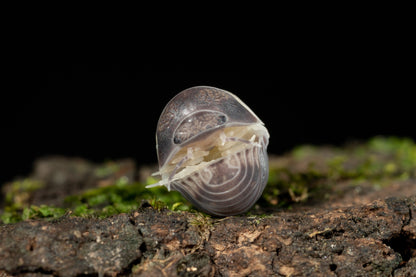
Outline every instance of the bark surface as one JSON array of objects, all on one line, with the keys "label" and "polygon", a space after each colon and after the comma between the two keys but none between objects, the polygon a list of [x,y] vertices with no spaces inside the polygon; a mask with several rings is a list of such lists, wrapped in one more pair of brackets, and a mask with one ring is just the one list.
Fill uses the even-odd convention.
[{"label": "bark surface", "polygon": [[[284,180],[299,185],[280,190],[276,197],[265,197],[246,215],[221,218],[210,217],[195,211],[173,211],[146,200],[136,209],[104,218],[93,216],[75,216],[69,212],[56,219],[29,219],[15,223],[0,225],[0,276],[396,276],[416,276],[416,188],[415,171],[401,171],[387,160],[380,167],[366,166],[373,175],[357,183],[356,173],[348,168],[356,168],[351,157],[343,158],[346,163],[341,174],[332,170],[340,159],[327,149],[321,149],[311,156],[303,156],[300,161],[290,155],[271,159],[271,166],[279,184]],[[119,161],[116,166],[102,168],[84,160],[53,157],[37,161],[31,178],[42,180],[44,186],[29,193],[15,193],[13,197],[8,191],[13,189],[14,185],[4,185],[3,190],[4,200],[18,204],[62,206],[67,195],[80,193],[86,189],[108,186],[121,178],[144,179],[150,174],[147,169],[136,170],[134,163],[130,160]],[[291,205],[279,205],[286,195],[294,200]],[[373,174],[377,168],[388,172],[388,177]],[[274,194],[270,183],[265,193]],[[309,173],[311,163],[315,166],[313,173]],[[331,159],[330,167],[326,166],[326,158]],[[308,191],[301,187],[304,183],[308,185]],[[332,186],[323,185],[330,181]],[[382,187],[373,184],[382,183]]]},{"label": "bark surface", "polygon": [[93,219],[65,217],[55,221],[28,221],[2,226],[0,234],[0,266],[4,276],[45,276],[49,275],[70,276],[92,275],[161,276],[414,276],[416,269],[416,210],[416,197],[406,198],[389,198],[358,207],[325,210],[314,209],[306,212],[280,212],[263,218],[251,217],[229,217],[221,219],[211,219],[201,215],[166,210],[158,211],[150,207],[143,207],[129,214],[122,214],[103,219]]}]

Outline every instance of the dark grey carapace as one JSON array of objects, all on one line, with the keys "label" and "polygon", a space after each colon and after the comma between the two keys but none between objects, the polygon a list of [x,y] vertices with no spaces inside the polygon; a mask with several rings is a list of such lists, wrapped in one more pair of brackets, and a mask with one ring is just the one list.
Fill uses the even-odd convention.
[{"label": "dark grey carapace", "polygon": [[240,214],[249,210],[260,197],[265,187],[268,177],[268,163],[267,148],[269,136],[268,132],[259,118],[236,96],[229,92],[213,87],[200,86],[187,89],[181,92],[172,99],[163,110],[158,123],[156,136],[159,171],[155,174],[161,176],[161,182],[147,187],[163,185],[169,189],[178,191],[188,200],[199,209],[209,214],[221,216],[226,216]]}]

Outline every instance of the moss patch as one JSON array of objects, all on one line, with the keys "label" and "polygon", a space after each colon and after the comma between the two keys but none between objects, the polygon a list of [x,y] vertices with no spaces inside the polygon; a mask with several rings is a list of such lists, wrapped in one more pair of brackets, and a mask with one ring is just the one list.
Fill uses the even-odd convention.
[{"label": "moss patch", "polygon": [[352,187],[365,183],[369,183],[376,187],[382,187],[388,185],[397,180],[406,180],[416,178],[416,145],[412,139],[392,137],[375,137],[364,143],[355,143],[340,147],[318,147],[307,145],[297,147],[291,152],[281,157],[271,159],[269,181],[262,198],[269,205],[288,206],[292,203],[306,201],[321,200],[336,192],[335,185],[342,182]]},{"label": "moss patch", "polygon": [[100,217],[106,217],[115,214],[129,212],[139,207],[143,201],[147,201],[153,206],[159,209],[164,208],[168,208],[172,210],[189,210],[190,207],[178,192],[169,192],[164,188],[156,188],[149,190],[144,187],[157,181],[151,177],[144,183],[138,182],[130,183],[124,178],[120,178],[112,185],[100,188],[91,189],[80,195],[69,196],[65,200],[68,207],[72,211],[73,215],[80,216],[92,215]]},{"label": "moss patch", "polygon": [[[22,220],[39,218],[50,219],[55,219],[65,214],[73,216],[92,217],[97,217],[102,218],[121,213],[126,213],[139,208],[142,202],[146,201],[154,207],[158,209],[167,208],[173,211],[186,210],[190,210],[191,206],[187,202],[178,192],[168,192],[164,187],[158,188],[154,188],[150,190],[144,187],[157,181],[151,177],[144,183],[139,182],[129,183],[126,178],[119,178],[114,184],[99,188],[90,189],[79,195],[73,195],[66,198],[62,207],[57,207],[42,205],[38,206],[34,205],[24,205],[20,202],[12,202],[17,196],[10,194],[4,211],[0,216],[3,223],[14,223]],[[11,187],[31,187],[25,192],[33,191],[36,186],[26,186],[30,180],[24,180],[23,183],[17,182]],[[22,193],[19,189],[18,196]]]},{"label": "moss patch", "polygon": [[[262,197],[251,212],[256,214],[263,213],[270,207],[289,208],[295,203],[328,199],[335,195],[345,193],[345,186],[353,188],[365,183],[378,188],[386,186],[397,180],[407,180],[416,178],[416,145],[411,139],[392,137],[375,137],[364,143],[349,144],[344,147],[319,147],[306,145],[297,147],[288,154],[270,158],[270,173],[268,183]],[[26,179],[10,183],[4,187],[5,203],[0,218],[3,223],[12,223],[33,218],[56,219],[63,215],[89,217],[106,217],[120,213],[126,213],[139,208],[144,203],[148,203],[156,209],[169,209],[173,211],[190,211],[193,207],[177,192],[168,192],[165,187],[157,187],[147,190],[145,186],[158,181],[152,177],[148,177],[145,182],[131,182],[125,177],[115,179],[108,185],[87,190],[80,194],[67,197],[60,207],[41,205],[32,205],[30,200],[32,193],[43,188],[43,183],[36,180]],[[115,163],[106,166],[98,168],[95,173],[104,177],[118,171]],[[342,182],[343,188],[337,188]]]},{"label": "moss patch", "polygon": [[11,182],[13,183],[6,184],[3,190],[6,191],[4,199],[5,204],[3,212],[0,215],[0,220],[6,223],[14,223],[19,221],[23,219],[23,211],[30,209],[30,202],[32,194],[35,191],[42,188],[44,186],[42,182],[28,178],[22,180]]}]

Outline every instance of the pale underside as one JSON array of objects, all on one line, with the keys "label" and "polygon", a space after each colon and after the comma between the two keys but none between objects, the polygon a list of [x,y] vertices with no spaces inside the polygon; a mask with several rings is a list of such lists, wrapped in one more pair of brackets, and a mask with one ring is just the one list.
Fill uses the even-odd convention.
[{"label": "pale underside", "polygon": [[210,165],[225,157],[229,157],[248,148],[257,147],[261,147],[261,141],[264,137],[268,141],[269,135],[266,128],[261,124],[251,124],[253,125],[236,126],[228,127],[220,129],[213,133],[182,148],[157,172],[152,175],[161,175],[161,181],[155,184],[146,187],[165,186],[170,190],[170,184],[175,181],[185,178],[197,171],[206,168]]}]

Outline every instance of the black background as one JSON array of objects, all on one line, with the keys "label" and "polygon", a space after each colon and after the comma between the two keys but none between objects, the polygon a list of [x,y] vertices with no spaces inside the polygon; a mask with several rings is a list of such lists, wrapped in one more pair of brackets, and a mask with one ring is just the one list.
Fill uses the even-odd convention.
[{"label": "black background", "polygon": [[[413,49],[406,31],[387,22],[381,25],[334,26],[325,22],[325,29],[304,24],[299,27],[281,26],[264,42],[260,34],[256,38],[247,37],[235,44],[226,43],[232,40],[209,40],[206,34],[194,40],[187,38],[176,44],[182,51],[176,52],[173,44],[166,45],[168,38],[155,49],[145,44],[151,39],[139,37],[133,48],[126,50],[127,54],[114,62],[109,57],[110,53],[124,52],[122,47],[100,51],[101,43],[90,47],[82,39],[67,47],[70,40],[45,44],[41,52],[31,51],[28,56],[36,57],[36,61],[12,60],[17,70],[5,67],[10,84],[3,86],[1,105],[1,164],[0,183],[28,174],[36,158],[49,155],[60,155],[81,157],[99,162],[109,159],[132,158],[139,164],[156,163],[155,130],[160,113],[171,98],[184,89],[198,85],[215,86],[232,92],[238,96],[263,120],[271,135],[269,153],[281,154],[300,144],[331,144],[338,145],[351,140],[364,140],[376,135],[392,135],[416,138],[415,123],[415,99]],[[89,53],[100,58],[97,63],[89,59]],[[26,52],[26,48],[13,55],[12,59]],[[77,55],[81,59],[71,59]]]},{"label": "black background", "polygon": [[[397,70],[392,63],[384,64],[368,62],[364,65],[341,59],[330,61],[326,58],[326,66],[308,66],[306,62],[280,70],[202,71],[180,65],[136,71],[136,68],[115,64],[107,65],[85,64],[65,64],[45,66],[38,69],[36,82],[22,86],[30,92],[17,97],[8,103],[2,146],[2,181],[10,180],[19,175],[28,174],[35,158],[54,154],[83,157],[95,161],[131,157],[139,164],[156,163],[155,142],[155,131],[159,115],[168,101],[181,90],[197,85],[216,86],[235,93],[263,120],[271,135],[269,153],[281,154],[299,144],[333,144],[338,145],[350,140],[361,140],[377,135],[390,135],[415,137],[414,118],[414,103],[405,70]],[[337,65],[341,61],[345,66]]]}]

